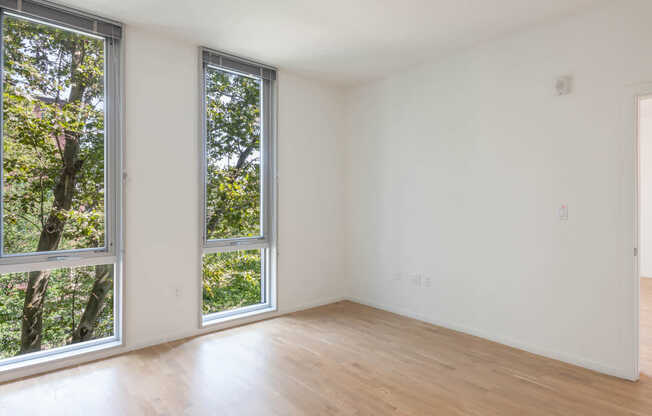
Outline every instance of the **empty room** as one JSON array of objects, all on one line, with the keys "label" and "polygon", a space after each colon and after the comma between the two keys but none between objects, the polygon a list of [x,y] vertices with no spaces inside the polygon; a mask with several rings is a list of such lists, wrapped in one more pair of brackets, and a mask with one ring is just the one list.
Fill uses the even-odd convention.
[{"label": "empty room", "polygon": [[0,88],[0,416],[65,415],[490,415],[652,415],[652,52],[652,3],[648,0],[331,0],[194,0],[0,0]]}]

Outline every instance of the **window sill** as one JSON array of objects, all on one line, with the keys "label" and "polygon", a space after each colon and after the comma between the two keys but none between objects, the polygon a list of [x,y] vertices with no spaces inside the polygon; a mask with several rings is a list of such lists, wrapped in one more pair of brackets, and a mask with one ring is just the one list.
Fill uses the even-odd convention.
[{"label": "window sill", "polygon": [[223,314],[214,314],[203,316],[201,322],[201,328],[204,328],[217,325],[235,321],[247,318],[270,313],[278,311],[275,306],[267,305],[260,305],[256,308],[251,310],[233,311],[233,313]]},{"label": "window sill", "polygon": [[[25,376],[17,373],[15,377],[10,374],[25,371],[26,375],[50,371],[60,366],[56,365],[69,360],[70,362],[65,365],[76,365],[82,361],[74,359],[82,356],[87,357],[93,354],[116,348],[123,346],[123,342],[115,338],[109,338],[89,345],[62,351],[46,351],[32,358],[26,355],[23,360],[16,356],[17,360],[12,360],[4,364],[0,363],[0,382]],[[98,357],[90,357],[89,359],[100,358]],[[42,366],[42,369],[37,368]],[[30,369],[36,371],[29,371]]]}]

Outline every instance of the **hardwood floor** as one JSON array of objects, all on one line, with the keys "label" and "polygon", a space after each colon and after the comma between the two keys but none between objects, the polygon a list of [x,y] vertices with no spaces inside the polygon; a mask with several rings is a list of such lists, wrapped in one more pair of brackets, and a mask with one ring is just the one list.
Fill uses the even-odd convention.
[{"label": "hardwood floor", "polygon": [[641,278],[640,293],[640,317],[639,319],[640,331],[639,335],[640,339],[640,349],[639,353],[640,359],[639,365],[641,373],[652,377],[652,278]]},{"label": "hardwood floor", "polygon": [[652,380],[645,374],[638,383],[628,382],[534,355],[474,337],[349,302],[334,304],[196,338],[165,344],[117,357],[0,386],[0,415],[366,415],[652,415]]}]

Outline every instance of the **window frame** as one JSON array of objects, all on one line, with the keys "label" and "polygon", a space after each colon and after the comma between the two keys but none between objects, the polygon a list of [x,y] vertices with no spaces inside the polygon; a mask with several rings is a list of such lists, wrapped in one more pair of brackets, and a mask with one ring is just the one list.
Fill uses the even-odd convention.
[{"label": "window frame", "polygon": [[100,39],[104,42],[104,201],[104,247],[60,250],[43,252],[4,254],[4,199],[3,195],[4,181],[3,157],[4,127],[4,115],[3,100],[0,100],[0,274],[16,273],[113,264],[113,336],[106,337],[15,356],[0,360],[0,373],[32,365],[40,365],[53,360],[64,359],[105,349],[123,346],[124,313],[123,309],[124,247],[123,241],[124,231],[124,121],[123,111],[124,87],[123,75],[124,69],[123,27],[121,23],[102,18],[66,7],[27,0],[15,7],[8,1],[0,0],[0,94],[4,93],[4,34],[5,18],[8,16]]},{"label": "window frame", "polygon": [[[200,328],[209,325],[240,317],[276,310],[276,271],[277,187],[278,179],[276,169],[277,91],[276,68],[205,47],[199,47],[200,139],[199,153],[200,161],[200,242],[201,252],[199,258],[199,306],[198,311]],[[236,237],[221,239],[208,239],[206,215],[207,211],[207,161],[206,72],[210,68],[259,80],[261,84],[261,144],[260,148],[261,196],[260,211],[261,235],[256,237]],[[203,314],[203,255],[225,252],[247,250],[261,250],[261,303],[230,310]],[[256,73],[243,71],[242,67],[255,69]]]},{"label": "window frame", "polygon": [[[4,169],[0,166],[0,273],[8,273],[4,270],[14,271],[18,268],[23,271],[32,271],[57,265],[63,267],[88,262],[104,262],[108,258],[117,259],[116,240],[118,223],[116,219],[119,208],[118,187],[120,180],[115,173],[119,171],[118,161],[120,152],[119,89],[119,77],[112,76],[111,72],[119,71],[120,51],[120,40],[101,36],[59,23],[53,23],[46,18],[42,18],[12,10],[0,8],[0,35],[4,36],[5,19],[7,16],[78,33],[88,36],[102,39],[104,43],[104,88],[105,104],[104,113],[105,121],[104,144],[104,208],[104,247],[56,250],[44,252],[14,253],[10,254],[4,253],[4,199],[3,195],[4,183]],[[3,162],[4,124],[4,105],[0,101],[0,164]],[[0,54],[0,94],[4,92],[4,63]],[[0,53],[3,55],[4,39],[0,43]],[[23,270],[25,266],[32,270]],[[114,59],[119,59],[116,66]]]}]

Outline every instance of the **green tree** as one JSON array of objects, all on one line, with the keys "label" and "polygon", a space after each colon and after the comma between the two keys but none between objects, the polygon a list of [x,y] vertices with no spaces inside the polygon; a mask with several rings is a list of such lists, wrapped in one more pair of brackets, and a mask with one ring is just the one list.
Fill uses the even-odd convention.
[{"label": "green tree", "polygon": [[[261,232],[260,210],[261,204],[261,177],[260,173],[261,153],[261,85],[260,80],[210,68],[206,73],[206,113],[207,125],[206,152],[207,166],[206,195],[207,239],[217,239],[260,236]],[[248,250],[204,255],[203,264],[203,313],[221,311],[261,302],[261,265],[260,250]]]},{"label": "green tree", "polygon": [[207,142],[206,147],[207,169],[207,235],[209,239],[256,236],[260,234],[260,86],[259,80],[218,70],[208,70],[206,80]]},{"label": "green tree", "polygon": [[[4,79],[3,110],[3,171],[4,177],[3,200],[3,229],[4,251],[11,254],[102,247],[104,243],[104,46],[103,40],[13,17],[6,17],[3,36]],[[47,346],[90,339],[99,323],[106,321],[106,316],[100,317],[112,286],[113,265],[101,265],[70,270],[45,270],[9,275],[10,284],[4,288],[14,294],[22,292],[24,298],[21,318],[20,353],[39,351],[45,341]],[[56,311],[60,321],[44,329],[43,323],[46,305]],[[79,289],[86,289],[87,299],[80,299]],[[77,312],[81,303],[87,305],[82,313]],[[52,306],[53,296],[59,296],[58,303]],[[65,306],[72,307],[71,313],[65,313]]]},{"label": "green tree", "polygon": [[[104,170],[104,43],[100,39],[12,17],[6,17],[3,36],[4,71],[3,120],[3,248],[5,253],[13,254],[102,247],[105,241]],[[258,236],[261,232],[260,214],[261,210],[261,85],[259,80],[211,69],[206,77],[207,95],[207,235],[209,239]],[[0,275],[0,358],[112,335],[113,329],[113,264]],[[204,312],[214,312],[259,303],[261,299],[261,256],[259,250],[251,250],[204,255]]]}]

